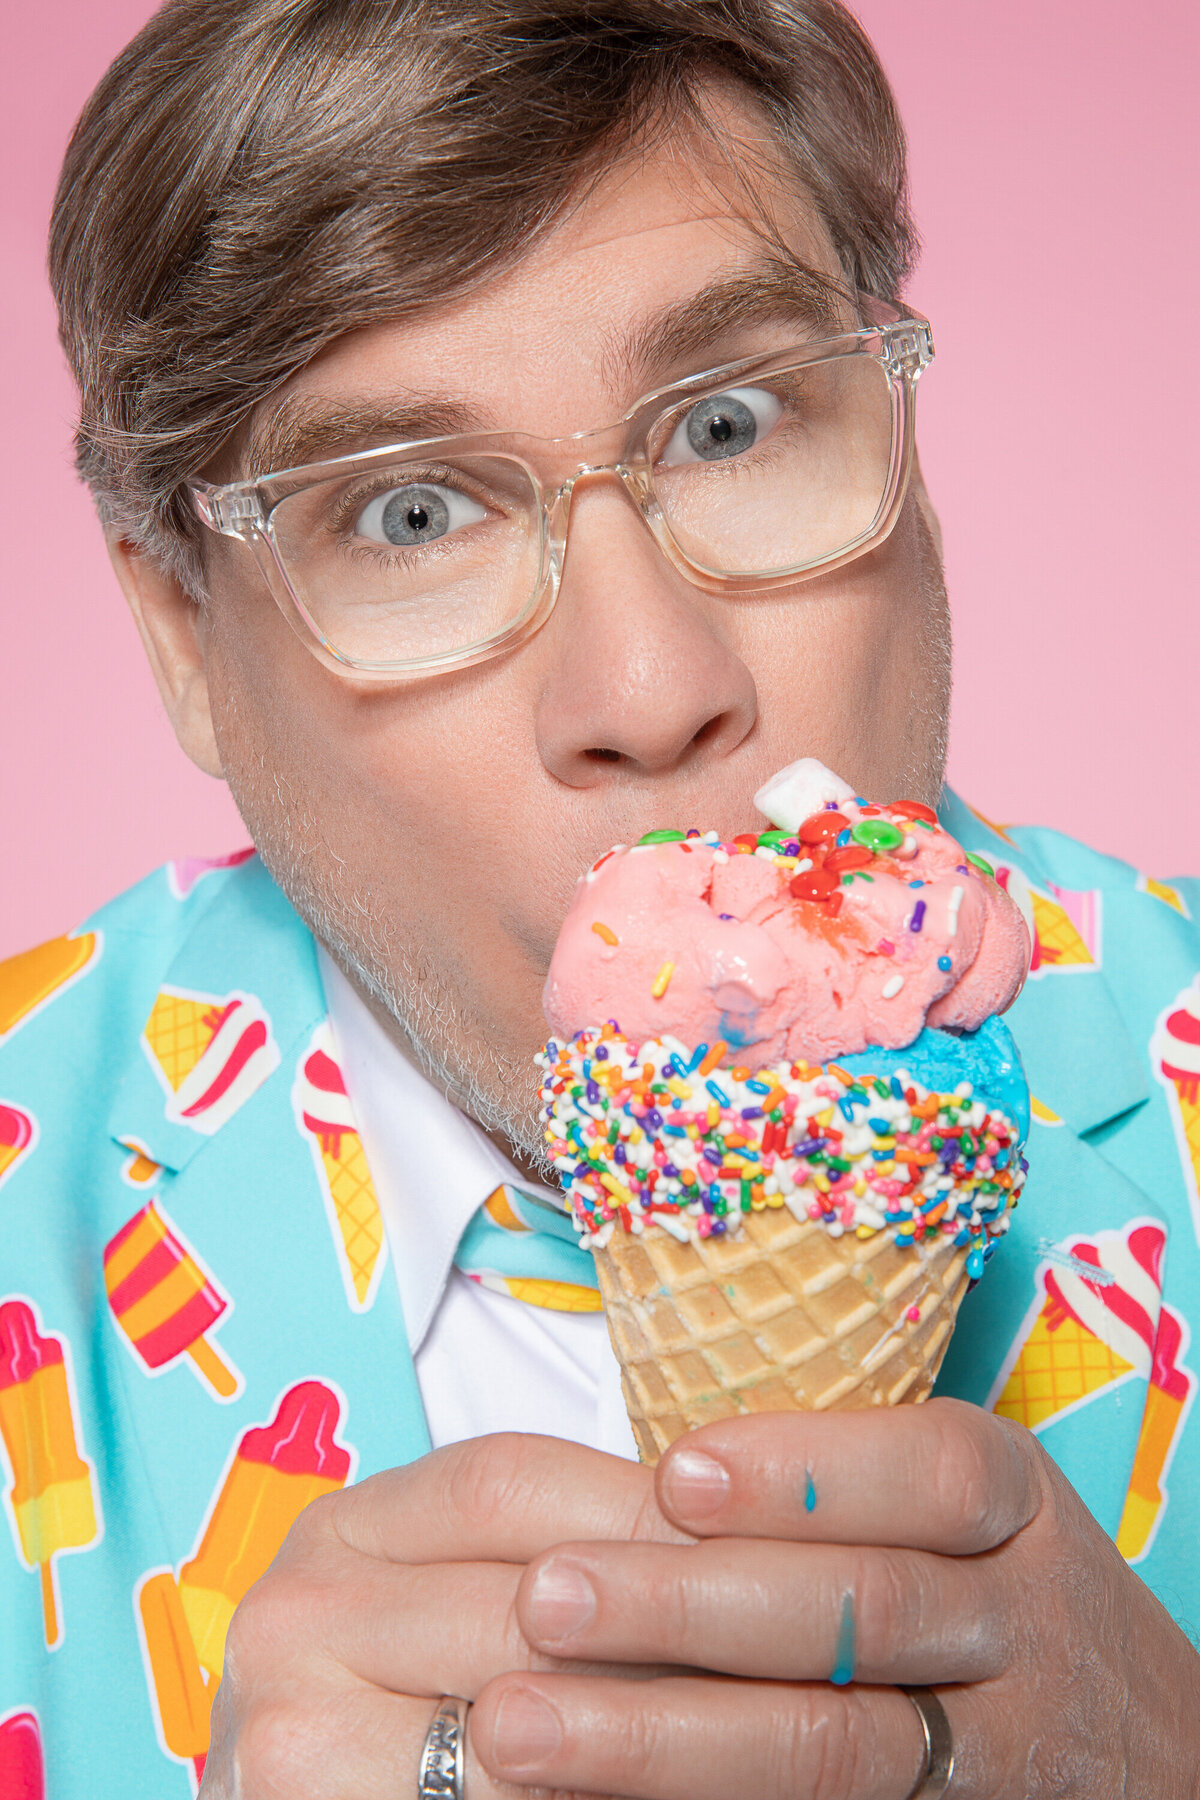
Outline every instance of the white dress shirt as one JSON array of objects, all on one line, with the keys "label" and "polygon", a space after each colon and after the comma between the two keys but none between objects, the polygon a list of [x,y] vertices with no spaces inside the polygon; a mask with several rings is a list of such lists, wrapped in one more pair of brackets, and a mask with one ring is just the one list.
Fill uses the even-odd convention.
[{"label": "white dress shirt", "polygon": [[318,956],[334,1041],[376,1190],[433,1447],[479,1435],[506,1430],[551,1434],[636,1460],[636,1449],[620,1391],[619,1372],[602,1313],[574,1314],[535,1307],[482,1287],[453,1267],[453,1255],[469,1220],[498,1184],[505,1182],[537,1192],[479,1128],[407,1061],[332,959],[318,945]]}]

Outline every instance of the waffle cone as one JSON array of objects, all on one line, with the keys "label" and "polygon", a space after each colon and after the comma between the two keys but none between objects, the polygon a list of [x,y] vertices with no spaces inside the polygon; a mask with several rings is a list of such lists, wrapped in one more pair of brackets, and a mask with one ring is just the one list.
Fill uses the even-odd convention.
[{"label": "waffle cone", "polygon": [[214,1037],[221,1004],[208,999],[196,1000],[164,990],[159,993],[144,1029],[145,1041],[173,1091],[177,1092]]},{"label": "waffle cone", "polygon": [[340,1246],[359,1307],[366,1303],[383,1245],[384,1231],[382,1219],[364,1149],[357,1132],[347,1131],[341,1134],[337,1151],[322,1147],[322,1162],[340,1236]]},{"label": "waffle cone", "polygon": [[993,1410],[1033,1430],[1052,1417],[1132,1372],[1132,1365],[1067,1312],[1053,1299],[1047,1299],[1031,1328]]},{"label": "waffle cone", "polygon": [[1194,1076],[1184,1080],[1177,1079],[1174,1084],[1176,1089],[1180,1117],[1184,1137],[1194,1173],[1198,1191],[1200,1191],[1200,1096],[1197,1092],[1197,1084]]},{"label": "waffle cone", "polygon": [[944,1237],[924,1247],[897,1247],[891,1230],[833,1238],[823,1224],[798,1220],[784,1207],[745,1214],[742,1235],[682,1243],[658,1229],[633,1236],[618,1230],[594,1256],[610,1334],[621,1368],[626,1404],[643,1463],[653,1464],[675,1439],[704,1423],[742,1413],[788,1410],[860,1409],[925,1400],[933,1387],[967,1286],[966,1251]]}]

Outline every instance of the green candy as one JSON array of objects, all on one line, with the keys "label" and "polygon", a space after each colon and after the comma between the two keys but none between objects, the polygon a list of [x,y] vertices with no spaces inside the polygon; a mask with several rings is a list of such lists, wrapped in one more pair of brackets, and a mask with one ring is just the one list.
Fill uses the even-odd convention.
[{"label": "green candy", "polygon": [[680,830],[667,828],[660,828],[649,832],[640,839],[637,847],[685,840],[686,833]]},{"label": "green candy", "polygon": [[994,867],[983,857],[974,853],[967,853],[967,862],[977,867],[988,876],[995,879]]},{"label": "green candy", "polygon": [[774,849],[788,840],[788,834],[779,829],[771,829],[760,834],[758,838],[758,846]]},{"label": "green candy", "polygon": [[879,818],[866,818],[856,823],[851,830],[851,841],[868,849],[873,853],[880,853],[900,847],[904,841],[904,833],[893,822]]}]

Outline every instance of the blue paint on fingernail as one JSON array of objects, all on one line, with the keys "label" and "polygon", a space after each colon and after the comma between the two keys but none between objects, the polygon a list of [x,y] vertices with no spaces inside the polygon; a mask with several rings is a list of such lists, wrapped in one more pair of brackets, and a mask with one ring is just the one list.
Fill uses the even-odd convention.
[{"label": "blue paint on fingernail", "polygon": [[852,1592],[847,1591],[844,1595],[835,1656],[835,1665],[830,1677],[831,1684],[842,1686],[848,1684],[853,1680],[855,1657],[855,1634],[854,1601]]},{"label": "blue paint on fingernail", "polygon": [[817,1497],[815,1485],[810,1468],[806,1470],[806,1484],[804,1500],[805,1510],[810,1513],[814,1510],[817,1503]]}]

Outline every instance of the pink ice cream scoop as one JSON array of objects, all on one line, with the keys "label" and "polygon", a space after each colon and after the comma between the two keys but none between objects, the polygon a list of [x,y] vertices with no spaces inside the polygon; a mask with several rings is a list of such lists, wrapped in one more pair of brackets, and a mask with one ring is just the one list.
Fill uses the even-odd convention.
[{"label": "pink ice cream scoop", "polygon": [[653,832],[638,845],[609,851],[580,880],[560,934],[543,995],[548,1024],[562,1038],[611,1018],[631,1040],[670,1035],[687,1044],[725,1044],[725,1062],[805,1059],[819,1063],[875,1045],[894,1050],[910,1045],[925,1025],[971,1031],[1012,1004],[1028,972],[1030,945],[1023,918],[980,859],[969,858],[927,807],[913,801],[870,806],[820,764],[807,759],[784,770],[754,797],[773,828],[726,843],[711,833]]}]

